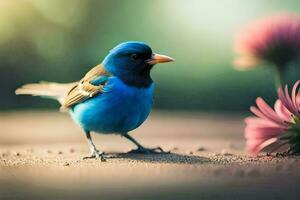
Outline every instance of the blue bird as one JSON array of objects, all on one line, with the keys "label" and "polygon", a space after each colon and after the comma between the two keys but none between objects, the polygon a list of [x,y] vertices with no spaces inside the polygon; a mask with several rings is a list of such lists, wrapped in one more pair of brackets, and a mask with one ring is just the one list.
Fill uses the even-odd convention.
[{"label": "blue bird", "polygon": [[131,136],[128,133],[141,125],[146,119],[151,111],[153,98],[154,86],[153,80],[151,79],[150,72],[155,64],[175,61],[170,57],[154,53],[146,43],[135,41],[128,41],[120,44],[113,48],[105,58],[102,63],[97,65],[88,72],[80,81],[66,84],[48,82],[44,82],[24,85],[16,90],[16,95],[29,95],[47,97],[60,101],[62,111],[68,110],[74,121],[81,126],[84,131],[90,147],[91,155],[84,158],[98,158],[105,161],[104,153],[98,150],[92,140],[90,132],[94,132],[104,134],[118,134],[128,139],[136,145],[137,149],[132,150],[133,153],[152,153],[165,152],[160,148],[145,148]]}]

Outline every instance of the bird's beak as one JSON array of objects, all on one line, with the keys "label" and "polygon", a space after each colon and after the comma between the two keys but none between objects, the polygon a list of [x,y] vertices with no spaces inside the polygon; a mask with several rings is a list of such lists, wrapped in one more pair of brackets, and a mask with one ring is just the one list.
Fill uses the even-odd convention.
[{"label": "bird's beak", "polygon": [[172,62],[175,61],[174,59],[168,56],[158,54],[154,53],[152,56],[152,58],[148,60],[147,61],[148,64],[153,65],[160,63]]}]

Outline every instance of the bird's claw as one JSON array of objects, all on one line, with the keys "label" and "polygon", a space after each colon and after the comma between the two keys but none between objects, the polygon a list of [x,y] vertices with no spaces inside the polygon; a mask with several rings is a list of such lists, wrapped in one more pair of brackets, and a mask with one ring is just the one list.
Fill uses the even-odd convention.
[{"label": "bird's claw", "polygon": [[105,155],[104,153],[97,150],[92,150],[91,155],[89,156],[83,157],[83,160],[90,159],[98,159],[103,162],[107,161],[106,160],[104,155]]},{"label": "bird's claw", "polygon": [[127,153],[140,154],[168,154],[171,152],[169,151],[165,151],[160,147],[152,148],[148,148],[140,147],[136,149],[134,149],[132,150]]}]

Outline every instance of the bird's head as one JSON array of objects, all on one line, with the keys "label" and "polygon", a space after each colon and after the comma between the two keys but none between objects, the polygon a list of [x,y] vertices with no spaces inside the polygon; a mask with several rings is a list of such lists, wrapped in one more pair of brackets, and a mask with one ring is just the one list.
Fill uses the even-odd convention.
[{"label": "bird's head", "polygon": [[150,75],[150,71],[155,64],[160,63],[164,63],[173,61],[175,60],[170,57],[154,53],[150,47],[146,43],[134,41],[125,42],[118,45],[110,51],[110,52],[105,58],[102,64],[103,64],[106,69],[115,76],[119,77],[122,81],[129,85],[140,87],[148,87],[152,82]]}]

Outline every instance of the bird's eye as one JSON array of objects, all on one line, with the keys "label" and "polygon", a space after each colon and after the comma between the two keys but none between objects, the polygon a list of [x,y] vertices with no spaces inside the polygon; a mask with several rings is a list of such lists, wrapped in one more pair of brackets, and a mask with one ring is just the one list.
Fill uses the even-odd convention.
[{"label": "bird's eye", "polygon": [[137,54],[132,54],[131,57],[131,59],[136,60],[138,58]]}]

